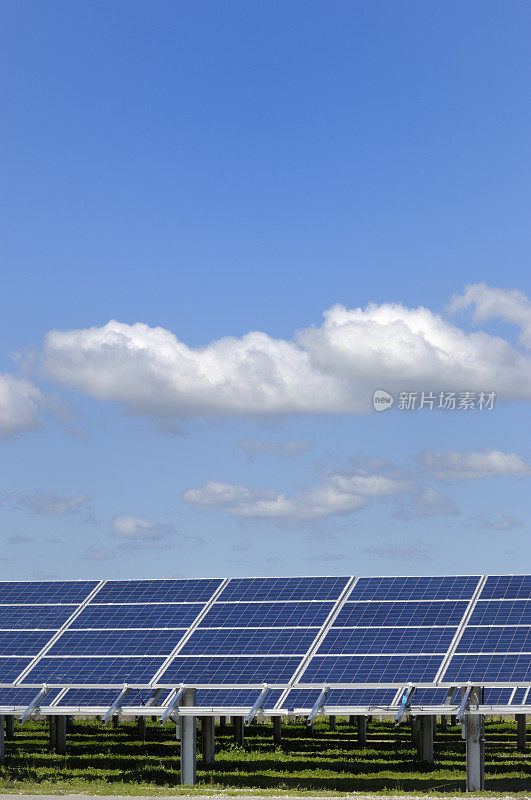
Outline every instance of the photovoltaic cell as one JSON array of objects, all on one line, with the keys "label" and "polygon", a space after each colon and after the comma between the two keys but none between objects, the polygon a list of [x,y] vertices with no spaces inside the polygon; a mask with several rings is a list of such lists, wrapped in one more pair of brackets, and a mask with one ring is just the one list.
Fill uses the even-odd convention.
[{"label": "photovoltaic cell", "polygon": [[[509,704],[512,692],[512,688],[486,687],[483,690],[483,696],[482,703],[486,705],[492,704],[493,705],[505,705]],[[457,700],[459,699],[457,695]]]},{"label": "photovoltaic cell", "polygon": [[169,655],[184,635],[186,629],[167,631],[118,631],[110,629],[106,631],[65,631],[47,653],[51,656],[72,655]]},{"label": "photovoltaic cell", "polygon": [[183,657],[177,656],[170,664],[159,680],[161,684],[177,684],[181,683],[202,684],[216,684],[285,683],[289,681],[301,661],[299,657],[254,656],[236,657]]},{"label": "photovoltaic cell", "polygon": [[[40,689],[32,688],[0,688],[0,707],[27,707],[31,701],[35,698]],[[42,705],[49,705],[57,695],[59,690],[55,689],[48,692],[42,701]]]},{"label": "photovoltaic cell", "polygon": [[272,654],[305,655],[317,634],[319,630],[302,628],[269,630],[265,629],[230,629],[200,629],[196,630],[180,651],[179,655],[205,655],[258,654],[265,655]]},{"label": "photovoltaic cell", "polygon": [[467,626],[455,651],[463,653],[485,653],[494,652],[531,653],[531,626],[522,626],[518,627],[510,626],[504,627],[500,626],[488,628]]},{"label": "photovoltaic cell", "polygon": [[24,685],[45,683],[54,684],[91,684],[100,683],[116,685],[120,687],[125,683],[136,683],[147,684],[164,662],[164,657],[92,657],[51,657],[45,656],[40,659],[24,680]]},{"label": "photovoltaic cell", "polygon": [[444,705],[448,694],[448,689],[442,689],[427,687],[416,689],[416,690],[411,701],[411,706],[432,705]]},{"label": "photovoltaic cell", "polygon": [[505,598],[514,599],[531,599],[531,575],[505,575],[503,576],[489,576],[487,579],[480,596],[482,600],[489,599],[501,599]]},{"label": "photovoltaic cell", "polygon": [[350,578],[347,577],[299,577],[297,578],[232,578],[219,597],[220,601],[270,601],[337,600]]},{"label": "photovoltaic cell", "polygon": [[0,660],[0,683],[12,683],[25,668],[30,663],[31,659],[19,657],[7,658],[7,657]]},{"label": "photovoltaic cell", "polygon": [[[324,703],[324,707],[333,706],[348,706],[357,707],[368,706],[385,707],[391,705],[396,692],[395,688],[389,689],[330,689]],[[290,709],[312,709],[320,694],[321,689],[291,689],[283,705]]]},{"label": "photovoltaic cell", "polygon": [[[245,689],[198,689],[196,693],[196,706],[207,708],[218,707],[252,707],[260,695],[261,689],[257,688]],[[266,698],[264,708],[270,709],[275,706],[281,695],[282,690],[272,690]]]},{"label": "photovoltaic cell", "polygon": [[366,683],[429,682],[433,681],[441,662],[441,656],[408,655],[402,656],[391,655],[389,656],[314,656],[300,679],[300,683]]},{"label": "photovoltaic cell", "polygon": [[[96,706],[109,707],[116,699],[120,690],[114,689],[105,690],[85,689],[69,689],[60,701],[60,706]],[[152,694],[152,690],[132,689],[121,702],[121,707],[141,706],[145,706],[148,702]],[[169,690],[164,690],[160,696],[162,701],[167,695]]]},{"label": "photovoltaic cell", "polygon": [[32,604],[63,603],[78,604],[83,601],[98,583],[94,581],[29,581],[27,582],[0,582],[0,604],[16,604],[25,603]]},{"label": "photovoltaic cell", "polygon": [[349,602],[344,604],[335,621],[333,627],[352,626],[409,626],[458,625],[466,611],[468,603],[463,601],[401,602]]},{"label": "photovoltaic cell", "polygon": [[506,682],[531,681],[531,659],[529,654],[484,655],[468,655],[461,654],[453,656],[443,678],[445,683],[454,681],[459,683],[474,682],[478,683],[487,682]]},{"label": "photovoltaic cell", "polygon": [[349,597],[350,600],[428,600],[445,599],[449,600],[470,599],[478,584],[480,576],[431,576],[421,577],[379,577],[359,578]]},{"label": "photovoltaic cell", "polygon": [[190,604],[169,604],[157,604],[111,605],[89,604],[74,621],[70,627],[72,629],[103,628],[169,628],[186,628],[193,623],[197,616],[204,606],[200,603]]},{"label": "photovoltaic cell", "polygon": [[77,606],[59,605],[35,605],[31,606],[17,605],[10,606],[0,606],[0,629],[4,630],[9,629],[46,629],[51,631],[59,629],[74,612]]},{"label": "photovoltaic cell", "polygon": [[331,654],[346,654],[369,653],[379,654],[406,653],[446,653],[457,628],[451,627],[443,628],[438,628],[334,628],[329,631],[318,650],[318,655]]},{"label": "photovoltaic cell", "polygon": [[36,656],[53,635],[53,632],[25,631],[3,631],[0,637],[0,656]]},{"label": "photovoltaic cell", "polygon": [[529,624],[531,617],[531,600],[518,600],[514,601],[504,600],[498,600],[484,601],[478,600],[474,609],[469,623],[471,626],[480,625],[510,625]]},{"label": "photovoltaic cell", "polygon": [[201,622],[201,627],[284,627],[298,625],[306,627],[311,626],[321,626],[329,615],[334,606],[333,602],[315,602],[243,603],[221,603],[215,602]]},{"label": "photovoltaic cell", "polygon": [[203,603],[209,600],[221,583],[221,579],[207,579],[181,580],[142,580],[108,581],[98,593],[95,599],[98,603],[139,603],[156,602],[161,603],[182,602]]}]

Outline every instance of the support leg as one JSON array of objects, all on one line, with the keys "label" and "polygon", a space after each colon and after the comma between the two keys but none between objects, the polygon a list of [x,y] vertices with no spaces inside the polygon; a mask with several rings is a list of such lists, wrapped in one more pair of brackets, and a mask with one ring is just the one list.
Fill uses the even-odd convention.
[{"label": "support leg", "polygon": [[70,734],[74,732],[74,717],[70,715],[69,714],[66,718],[66,734]]},{"label": "support leg", "polygon": [[526,751],[526,714],[516,714],[517,730],[517,751],[522,753]]},{"label": "support leg", "polygon": [[365,716],[359,715],[357,718],[357,735],[358,745],[363,748],[365,748],[367,743],[367,720]]},{"label": "support leg", "polygon": [[55,726],[56,728],[56,751],[58,754],[65,755],[66,753],[66,715],[56,716]]},{"label": "support leg", "polygon": [[451,715],[450,720],[451,726],[453,726],[453,727],[457,725],[457,719],[456,715]]},{"label": "support leg", "polygon": [[226,727],[226,716],[220,716],[219,721],[219,725],[220,733],[225,733]]},{"label": "support leg", "polygon": [[[195,785],[196,781],[196,743],[197,729],[195,716],[181,716],[181,783],[185,785]],[[195,705],[196,689],[187,689],[182,698],[182,706],[191,706]]]},{"label": "support leg", "polygon": [[56,717],[52,715],[49,718],[49,740],[50,750],[55,753],[56,749]]},{"label": "support leg", "polygon": [[282,718],[279,716],[275,716],[272,718],[273,724],[273,740],[275,744],[279,744],[281,741],[281,728]]},{"label": "support leg", "polygon": [[433,716],[431,715],[418,716],[419,735],[419,754],[421,762],[425,764],[429,764],[433,763]]},{"label": "support leg", "polygon": [[145,716],[139,716],[137,719],[137,723],[138,737],[140,741],[145,742],[146,740],[146,720]]},{"label": "support leg", "polygon": [[336,730],[336,716],[334,715],[330,715],[329,718],[329,728],[332,732]]},{"label": "support leg", "polygon": [[441,731],[441,732],[446,733],[447,731],[447,716],[445,715],[441,715],[440,727]]},{"label": "support leg", "polygon": [[0,765],[3,765],[5,762],[5,758],[4,735],[4,716],[0,714]]},{"label": "support leg", "polygon": [[214,766],[215,760],[215,721],[214,717],[202,717],[202,760],[203,768],[208,769]]},{"label": "support leg", "polygon": [[240,746],[243,746],[244,742],[244,721],[243,717],[233,717],[234,737],[235,742]]},{"label": "support leg", "polygon": [[[466,714],[465,719],[466,753],[466,791],[480,791],[484,789],[485,744],[484,735],[484,716],[475,714]],[[470,704],[480,704],[481,700],[481,687],[474,687],[470,694]]]},{"label": "support leg", "polygon": [[112,720],[112,724],[114,729],[115,729],[119,727],[119,719],[118,715],[113,715]]},{"label": "support leg", "polygon": [[14,738],[14,715],[5,715],[5,738],[10,739]]},{"label": "support leg", "polygon": [[350,715],[349,718],[349,725],[350,727],[354,727],[356,724],[356,716],[354,715]]}]

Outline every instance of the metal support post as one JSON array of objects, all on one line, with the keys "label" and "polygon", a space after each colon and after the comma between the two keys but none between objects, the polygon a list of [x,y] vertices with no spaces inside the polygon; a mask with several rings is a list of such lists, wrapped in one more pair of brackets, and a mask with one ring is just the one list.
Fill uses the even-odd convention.
[{"label": "metal support post", "polygon": [[272,717],[273,727],[273,740],[275,744],[279,744],[281,741],[281,734],[282,736],[281,728],[282,718],[279,716]]},{"label": "metal support post", "polygon": [[10,739],[14,738],[14,715],[5,715],[5,738]]},{"label": "metal support post", "polygon": [[239,746],[243,746],[244,742],[244,721],[243,717],[233,717],[234,739]]},{"label": "metal support post", "polygon": [[336,716],[334,715],[330,715],[329,718],[329,728],[332,732],[336,730]]},{"label": "metal support post", "polygon": [[56,751],[58,754],[65,755],[66,753],[66,715],[58,715],[55,722],[56,736]]},{"label": "metal support post", "polygon": [[423,764],[433,763],[434,758],[433,753],[433,715],[424,715],[418,717],[419,758]]},{"label": "metal support post", "polygon": [[201,722],[202,736],[202,762],[203,768],[207,769],[213,767],[215,762],[215,718],[210,716],[208,717],[203,717]]},{"label": "metal support post", "polygon": [[517,724],[517,752],[526,752],[526,714],[517,714],[515,716]]},{"label": "metal support post", "polygon": [[49,718],[49,740],[50,750],[55,753],[56,747],[56,717],[52,715]]},{"label": "metal support post", "polygon": [[70,715],[69,715],[67,716],[66,717],[66,734],[70,734],[74,732],[74,717]]},{"label": "metal support post", "polygon": [[[466,748],[466,791],[482,791],[484,787],[485,748],[484,727],[484,716],[477,714],[464,714],[465,726]],[[481,687],[473,687],[469,696],[469,705],[479,705],[481,701]]]},{"label": "metal support post", "polygon": [[365,716],[359,715],[357,718],[357,735],[358,745],[363,748],[365,748],[367,743],[367,720]]},{"label": "metal support post", "polygon": [[145,742],[146,740],[146,716],[139,716],[137,719],[137,723],[138,737],[140,741]]},{"label": "metal support post", "polygon": [[457,724],[457,719],[456,715],[451,715],[450,720],[451,727],[452,726],[456,726]]},{"label": "metal support post", "polygon": [[354,715],[349,715],[349,725],[350,727],[354,727],[356,724],[356,716]]},{"label": "metal support post", "polygon": [[0,714],[0,765],[3,765],[5,762],[5,757],[4,734],[4,716]]},{"label": "metal support post", "polygon": [[119,727],[119,719],[118,715],[113,715],[112,720],[113,728],[115,728],[115,729]]},{"label": "metal support post", "polygon": [[446,733],[448,728],[447,723],[447,716],[445,715],[441,715],[440,722],[440,726],[441,732]]},{"label": "metal support post", "polygon": [[226,728],[226,716],[220,716],[219,719],[219,723],[220,733],[224,733]]},{"label": "metal support post", "polygon": [[[197,728],[195,716],[181,716],[181,783],[185,785],[195,785],[196,781],[196,746]],[[181,706],[194,706],[196,702],[196,689],[186,689],[182,695]]]}]

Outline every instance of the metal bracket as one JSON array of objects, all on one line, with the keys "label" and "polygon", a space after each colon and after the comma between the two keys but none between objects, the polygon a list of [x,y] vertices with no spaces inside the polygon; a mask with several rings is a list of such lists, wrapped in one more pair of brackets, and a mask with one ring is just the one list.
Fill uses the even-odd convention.
[{"label": "metal bracket", "polygon": [[102,718],[103,725],[106,725],[111,719],[116,709],[120,707],[123,699],[126,697],[130,690],[130,688],[125,684],[120,693]]},{"label": "metal bracket", "polygon": [[45,683],[42,688],[39,692],[30,703],[22,714],[19,718],[19,723],[22,724],[27,720],[35,708],[39,706],[41,701],[46,695],[48,690]]},{"label": "metal bracket", "polygon": [[395,724],[397,725],[401,722],[402,718],[406,711],[409,707],[413,696],[415,691],[415,686],[410,684],[404,689],[400,703],[399,709],[395,718]]},{"label": "metal bracket", "polygon": [[265,683],[264,687],[261,692],[250,711],[248,715],[245,717],[244,722],[245,725],[249,725],[253,720],[257,714],[261,709],[266,698],[271,690]]},{"label": "metal bracket", "polygon": [[329,687],[324,687],[320,693],[307,719],[307,725],[310,726],[312,725],[313,721],[319,712],[322,708],[329,691]]},{"label": "metal bracket", "polygon": [[473,688],[473,685],[468,685],[463,695],[461,703],[456,715],[457,722],[460,722],[462,717],[465,712],[467,708],[470,694]]},{"label": "metal bracket", "polygon": [[179,704],[182,697],[186,690],[186,687],[182,687],[177,690],[175,695],[161,716],[159,721],[161,725],[164,725],[167,719],[169,718],[173,711],[175,711]]}]

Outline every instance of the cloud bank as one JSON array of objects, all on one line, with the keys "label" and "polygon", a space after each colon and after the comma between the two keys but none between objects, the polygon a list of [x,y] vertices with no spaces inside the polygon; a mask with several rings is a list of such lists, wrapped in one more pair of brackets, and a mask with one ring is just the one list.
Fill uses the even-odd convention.
[{"label": "cloud bank", "polygon": [[43,397],[39,389],[26,379],[8,374],[0,374],[0,440],[18,436],[24,432],[37,429],[39,425],[38,416],[39,410]]}]

